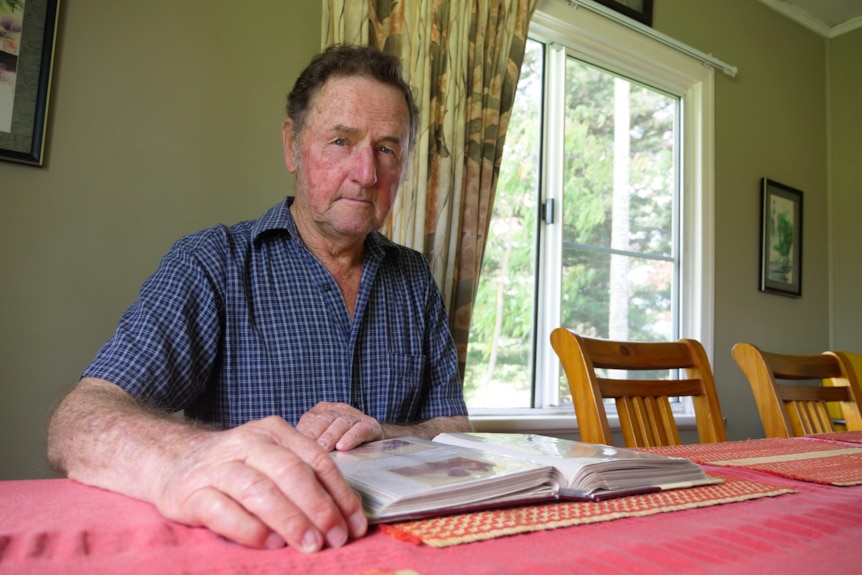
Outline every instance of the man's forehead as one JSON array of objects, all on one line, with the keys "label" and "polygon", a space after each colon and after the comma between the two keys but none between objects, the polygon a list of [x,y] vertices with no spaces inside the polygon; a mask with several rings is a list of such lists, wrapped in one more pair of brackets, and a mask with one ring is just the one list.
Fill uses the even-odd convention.
[{"label": "man's forehead", "polygon": [[[409,120],[408,106],[398,88],[369,77],[360,76],[358,77],[342,77],[330,79],[319,89],[310,102],[310,107],[321,122],[324,129],[336,131],[349,131],[357,128],[356,122],[374,121],[372,122],[406,124]],[[369,94],[369,91],[378,89],[382,92],[389,92],[390,98],[383,97],[382,94]]]},{"label": "man's forehead", "polygon": [[399,99],[403,99],[403,96],[398,88],[392,85],[369,76],[361,75],[357,76],[338,76],[328,79],[320,88],[315,95],[319,98],[329,97],[333,95],[342,96],[348,95],[354,96],[359,100],[370,100],[367,93],[374,92],[389,93],[393,95],[397,95]]}]

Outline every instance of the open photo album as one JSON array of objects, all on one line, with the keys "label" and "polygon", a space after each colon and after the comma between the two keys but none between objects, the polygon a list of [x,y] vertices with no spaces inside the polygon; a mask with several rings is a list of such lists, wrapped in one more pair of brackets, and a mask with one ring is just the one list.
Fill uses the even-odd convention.
[{"label": "open photo album", "polygon": [[384,440],[366,444],[352,450],[332,453],[334,460],[352,487],[362,495],[366,514],[373,523],[387,522],[513,505],[558,500],[594,500],[716,483],[722,480],[707,475],[700,466],[686,459],[639,452],[631,449],[579,442],[532,434],[482,433],[451,433],[439,435],[432,441],[411,437]]}]

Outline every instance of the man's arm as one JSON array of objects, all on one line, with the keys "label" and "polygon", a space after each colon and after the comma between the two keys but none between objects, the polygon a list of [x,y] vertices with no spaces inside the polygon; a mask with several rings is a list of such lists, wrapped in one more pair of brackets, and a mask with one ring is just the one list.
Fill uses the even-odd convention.
[{"label": "man's arm", "polygon": [[364,414],[350,405],[340,403],[320,402],[302,416],[297,424],[296,429],[313,439],[323,448],[329,450],[348,450],[370,441],[410,435],[431,440],[440,433],[447,432],[472,431],[472,427],[467,416],[454,416],[438,417],[411,424],[403,425],[380,423],[373,418]]},{"label": "man's arm", "polygon": [[286,543],[306,553],[316,551],[325,545],[340,546],[350,537],[361,537],[368,527],[358,498],[350,488],[324,449],[276,416],[224,431],[209,430],[145,408],[112,382],[84,378],[63,401],[52,416],[48,437],[48,456],[52,466],[78,481],[116,491],[153,503],[167,518],[191,525],[203,525],[232,540],[255,547],[278,547]]},{"label": "man's arm", "polygon": [[465,432],[472,431],[472,427],[467,416],[451,416],[449,417],[438,417],[409,425],[382,424],[384,438],[396,437],[408,435],[411,435],[430,440],[441,433],[452,432]]}]

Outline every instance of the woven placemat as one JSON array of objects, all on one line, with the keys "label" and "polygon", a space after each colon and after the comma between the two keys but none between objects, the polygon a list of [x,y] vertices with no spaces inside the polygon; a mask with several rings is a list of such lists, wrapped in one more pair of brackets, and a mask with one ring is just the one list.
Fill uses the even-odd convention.
[{"label": "woven placemat", "polygon": [[794,492],[793,489],[738,478],[719,476],[725,479],[724,483],[624,497],[597,502],[558,502],[460,514],[380,526],[382,531],[397,539],[440,548],[516,534],[600,522],[629,517],[635,517],[775,496]]},{"label": "woven placemat", "polygon": [[837,432],[817,434],[813,434],[805,437],[812,439],[817,439],[842,443],[857,443],[862,444],[862,431],[844,431],[842,432]]},{"label": "woven placemat", "polygon": [[810,441],[803,438],[773,438],[721,443],[699,444],[646,448],[638,448],[643,451],[687,458],[697,463],[731,467],[740,467],[762,471],[787,478],[816,483],[839,486],[849,486],[862,484],[862,447],[840,446],[830,441]]}]

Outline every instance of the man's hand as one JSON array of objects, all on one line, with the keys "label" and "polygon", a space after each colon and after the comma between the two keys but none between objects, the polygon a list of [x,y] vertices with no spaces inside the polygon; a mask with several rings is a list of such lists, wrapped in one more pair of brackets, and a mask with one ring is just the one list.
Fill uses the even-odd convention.
[{"label": "man's hand", "polygon": [[358,497],[347,484],[328,452],[277,416],[255,421],[227,431],[208,430],[144,408],[117,386],[104,380],[84,379],[63,401],[52,418],[48,436],[48,455],[53,467],[74,479],[154,503],[166,517],[187,524],[205,526],[229,539],[254,547],[282,547],[285,543],[301,551],[314,552],[326,545],[339,546],[349,539],[363,536],[368,526]]},{"label": "man's hand", "polygon": [[203,525],[232,540],[255,547],[281,547],[286,543],[300,551],[315,552],[324,546],[339,547],[351,537],[356,538],[365,534],[367,525],[359,499],[346,483],[326,451],[278,417],[269,417],[231,430],[213,432],[188,456],[177,460],[165,479],[156,503],[159,509],[166,517],[186,524]]},{"label": "man's hand", "polygon": [[329,451],[336,449],[340,451],[351,449],[367,442],[409,435],[432,440],[436,435],[446,432],[462,432],[471,431],[472,427],[467,416],[442,416],[405,425],[389,424],[382,424],[349,405],[341,403],[320,402],[302,416],[297,424],[296,429],[305,435],[316,440],[319,445]]},{"label": "man's hand", "polygon": [[349,405],[342,403],[320,402],[302,416],[297,424],[296,429],[308,437],[317,441],[318,445],[328,451],[335,449],[341,451],[350,449],[367,442],[384,439],[383,429],[379,422]]}]

